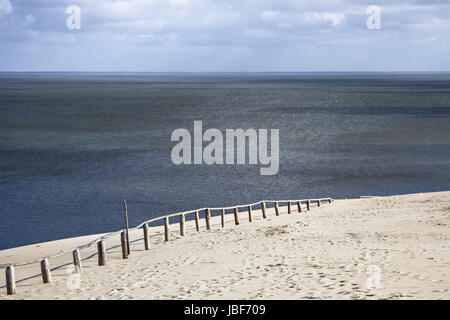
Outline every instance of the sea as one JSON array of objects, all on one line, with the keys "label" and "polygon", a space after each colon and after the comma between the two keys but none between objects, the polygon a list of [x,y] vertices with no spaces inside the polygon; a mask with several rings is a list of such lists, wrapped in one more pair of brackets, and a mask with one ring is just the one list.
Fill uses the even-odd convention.
[{"label": "sea", "polygon": [[[127,201],[130,227],[153,217],[197,208],[226,206],[256,202],[263,199],[296,199],[326,197],[338,199],[450,190],[450,73],[262,73],[0,73],[0,249],[65,238],[124,229],[123,198]],[[171,153],[176,142],[171,141],[172,132],[181,127],[193,132],[194,121],[202,121],[203,129],[279,129],[279,172],[275,175],[260,175],[260,165],[249,164],[177,165],[172,162]]]}]

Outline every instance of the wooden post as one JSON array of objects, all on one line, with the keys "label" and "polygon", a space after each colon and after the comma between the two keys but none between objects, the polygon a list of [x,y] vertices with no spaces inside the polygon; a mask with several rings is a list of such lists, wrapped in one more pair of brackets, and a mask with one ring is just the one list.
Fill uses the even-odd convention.
[{"label": "wooden post", "polygon": [[240,224],[239,221],[238,212],[238,208],[236,208],[238,207],[234,208],[234,213],[235,225],[239,225]]},{"label": "wooden post", "polygon": [[300,213],[302,212],[301,205],[301,201],[297,201],[297,206],[299,214]]},{"label": "wooden post", "polygon": [[211,214],[209,209],[206,209],[205,212],[205,217],[206,229],[209,230],[211,229],[210,224],[210,222]]},{"label": "wooden post", "polygon": [[129,233],[128,219],[127,206],[127,204],[125,198],[123,201],[124,209],[125,219],[126,231],[127,249],[127,253],[129,256],[130,252],[130,248]]},{"label": "wooden post", "polygon": [[44,283],[51,283],[52,281],[50,266],[47,258],[45,258],[45,259],[41,261],[41,271],[43,282]]},{"label": "wooden post", "polygon": [[12,295],[16,294],[15,272],[13,266],[8,266],[6,269],[5,273],[6,277],[6,283],[7,295]]},{"label": "wooden post", "polygon": [[180,217],[180,235],[183,236],[185,235],[185,218],[184,214],[182,214],[178,217]]},{"label": "wooden post", "polygon": [[262,202],[262,208],[263,218],[265,219],[267,218],[266,211],[266,207],[265,202]]},{"label": "wooden post", "polygon": [[288,205],[288,214],[291,214],[291,203],[289,200]]},{"label": "wooden post", "polygon": [[248,206],[248,212],[249,218],[249,222],[252,222],[252,210],[251,206]]},{"label": "wooden post", "polygon": [[276,202],[275,203],[275,210],[276,216],[279,216],[279,205],[278,201]]},{"label": "wooden post", "polygon": [[165,235],[165,241],[168,242],[170,241],[170,237],[169,222],[169,217],[165,217],[164,219]]},{"label": "wooden post", "polygon": [[77,273],[82,273],[82,267],[81,262],[80,253],[78,249],[77,249],[73,251],[73,260],[76,274]]},{"label": "wooden post", "polygon": [[222,209],[221,212],[221,223],[223,229],[225,225],[225,209]]},{"label": "wooden post", "polygon": [[329,204],[331,204],[332,200],[330,197],[328,200]]},{"label": "wooden post", "polygon": [[121,239],[122,257],[124,259],[128,259],[127,239],[126,235],[126,231],[122,231],[121,234]]},{"label": "wooden post", "polygon": [[195,211],[195,219],[196,229],[198,233],[200,231],[199,222],[199,215],[198,211]]},{"label": "wooden post", "polygon": [[106,241],[102,240],[98,242],[97,242],[98,260],[98,264],[99,266],[103,266],[106,265],[106,255],[105,242]]},{"label": "wooden post", "polygon": [[143,227],[144,243],[145,250],[149,250],[150,249],[149,236],[149,232],[148,223],[144,223]]},{"label": "wooden post", "polygon": [[321,205],[321,201],[319,200],[317,200],[317,206],[320,207]]},{"label": "wooden post", "polygon": [[311,210],[310,209],[310,200],[307,200],[306,203],[307,207],[307,211]]}]

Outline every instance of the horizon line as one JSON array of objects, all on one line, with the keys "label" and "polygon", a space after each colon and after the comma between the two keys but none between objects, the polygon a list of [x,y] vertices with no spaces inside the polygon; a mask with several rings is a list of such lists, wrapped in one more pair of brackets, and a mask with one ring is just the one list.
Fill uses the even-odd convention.
[{"label": "horizon line", "polygon": [[263,73],[298,73],[296,74],[303,73],[370,73],[374,74],[379,73],[402,74],[427,74],[446,73],[450,74],[450,70],[438,71],[417,71],[413,70],[403,71],[340,71],[72,71],[68,70],[60,71],[47,71],[43,70],[35,71],[4,71],[0,70],[0,74],[3,73],[123,73],[146,74],[150,73],[157,74],[166,73],[166,74],[170,73],[185,74],[204,73],[208,74],[217,73],[229,74],[244,73],[262,74]]}]

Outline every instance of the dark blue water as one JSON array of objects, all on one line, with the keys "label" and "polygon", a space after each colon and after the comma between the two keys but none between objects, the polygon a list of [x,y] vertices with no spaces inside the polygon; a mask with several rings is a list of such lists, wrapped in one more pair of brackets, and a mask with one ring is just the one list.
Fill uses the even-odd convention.
[{"label": "dark blue water", "polygon": [[[154,216],[200,207],[247,203],[269,198],[276,199],[331,196],[335,198],[450,190],[450,75],[445,74],[72,74],[3,74],[0,78],[0,249],[61,238],[116,230],[123,227],[121,200],[127,198],[131,226]],[[175,166],[171,161],[171,132],[179,127],[193,130],[193,120],[203,120],[203,129],[252,128],[280,128],[280,172],[274,176],[260,176],[260,165]]]}]

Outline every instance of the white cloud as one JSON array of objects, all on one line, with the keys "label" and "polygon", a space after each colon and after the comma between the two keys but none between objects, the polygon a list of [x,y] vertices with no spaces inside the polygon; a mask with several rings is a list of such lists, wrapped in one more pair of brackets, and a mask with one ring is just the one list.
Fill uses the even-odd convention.
[{"label": "white cloud", "polygon": [[29,14],[25,16],[26,24],[29,25],[33,24],[35,20],[34,16],[30,14]]},{"label": "white cloud", "polygon": [[[309,1],[287,0],[97,0],[18,0],[13,2],[14,12],[10,0],[0,0],[0,69],[9,69],[8,60],[18,66],[35,60],[44,61],[43,66],[52,65],[53,60],[72,61],[58,54],[78,52],[73,59],[81,64],[94,59],[88,54],[93,52],[102,53],[103,58],[95,62],[107,64],[111,55],[111,66],[126,70],[125,64],[138,64],[141,60],[144,69],[150,70],[154,67],[174,69],[189,60],[191,69],[204,70],[202,66],[233,66],[234,70],[247,69],[246,64],[253,66],[264,60],[260,67],[276,70],[278,65],[305,65],[312,68],[316,65],[329,70],[334,65],[344,67],[361,60],[359,54],[369,61],[376,61],[380,64],[399,65],[408,59],[401,59],[399,52],[416,52],[422,59],[417,63],[448,62],[444,69],[450,69],[450,32],[449,3],[444,1],[422,2],[415,0],[401,0],[397,1],[377,0],[382,10],[383,29],[375,34],[366,28],[368,2],[360,0],[321,0]],[[80,5],[83,25],[80,32],[69,32],[65,26],[66,15],[65,6],[73,3]],[[49,53],[31,57],[25,53],[24,47],[30,48],[30,52],[41,52],[48,47]],[[391,53],[392,59],[377,59],[377,52]],[[22,52],[22,63],[14,52]],[[153,55],[150,60],[144,53]],[[434,50],[428,50],[431,42]],[[334,54],[327,57],[324,52]]]},{"label": "white cloud", "polygon": [[332,25],[338,25],[344,21],[345,17],[346,16],[342,13],[336,13],[324,12],[323,15],[324,20],[327,21],[331,21],[332,23]]},{"label": "white cloud", "polygon": [[343,13],[329,12],[308,12],[304,15],[305,21],[312,23],[312,24],[317,23],[317,24],[325,22],[330,22],[334,26],[341,24],[345,19],[345,14]]},{"label": "white cloud", "polygon": [[8,14],[12,12],[13,10],[13,8],[11,2],[8,0],[0,0],[0,11],[3,11]]},{"label": "white cloud", "polygon": [[271,21],[276,20],[282,16],[282,15],[279,11],[267,10],[269,11],[265,11],[261,12],[261,17],[263,21]]}]

